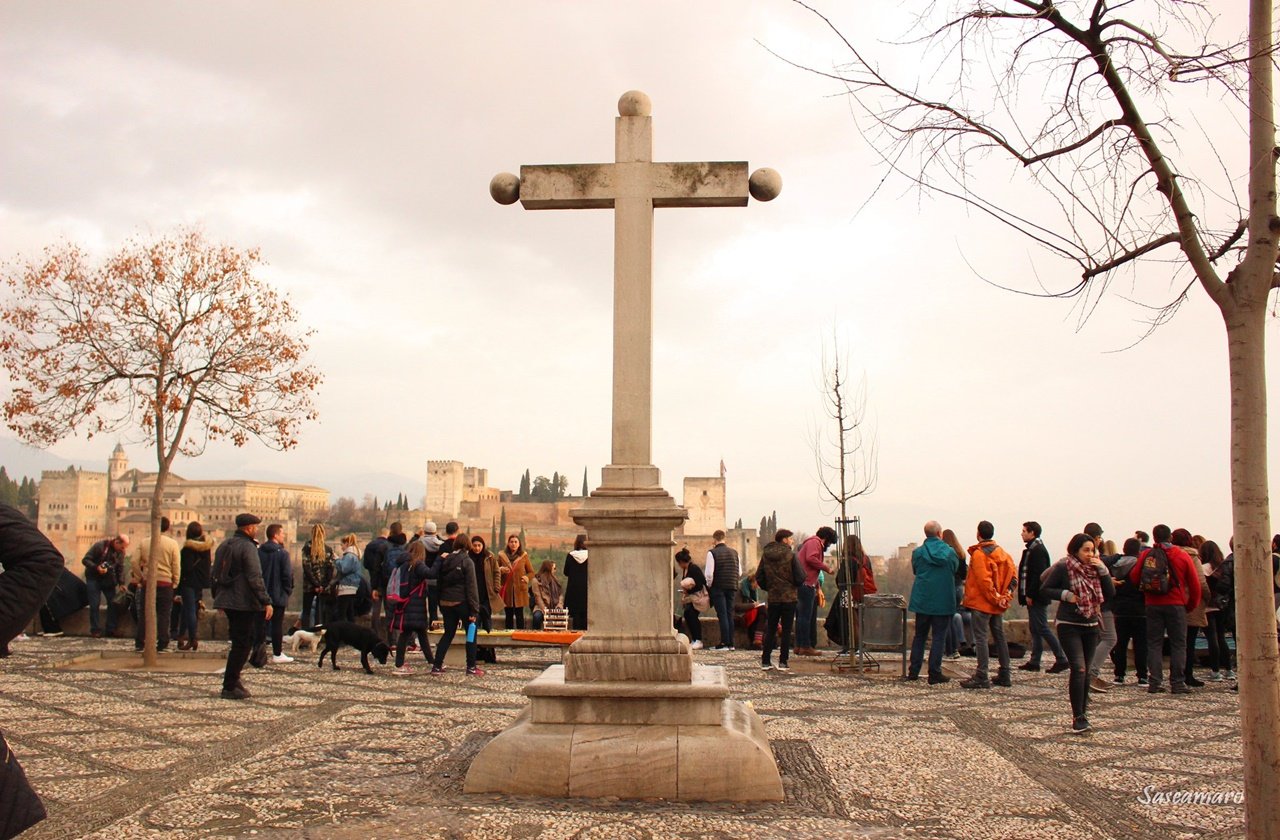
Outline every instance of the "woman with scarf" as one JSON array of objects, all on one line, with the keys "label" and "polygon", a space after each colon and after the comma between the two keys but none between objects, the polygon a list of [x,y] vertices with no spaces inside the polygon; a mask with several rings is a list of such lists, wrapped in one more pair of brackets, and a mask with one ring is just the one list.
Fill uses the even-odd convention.
[{"label": "woman with scarf", "polygon": [[1073,716],[1072,731],[1078,734],[1088,731],[1089,667],[1100,640],[1102,603],[1115,595],[1114,582],[1099,554],[1093,538],[1085,534],[1077,534],[1068,543],[1067,556],[1050,567],[1041,583],[1040,596],[1060,602],[1056,617],[1056,632],[1070,663],[1069,694]]},{"label": "woman with scarf", "polygon": [[302,556],[304,583],[301,622],[302,627],[309,628],[322,623],[328,618],[327,592],[335,572],[334,555],[333,550],[325,542],[325,528],[318,523],[312,527],[311,538],[303,545]]},{"label": "woman with scarf", "polygon": [[528,553],[524,550],[519,536],[513,534],[508,537],[505,549],[497,555],[503,581],[501,587],[501,599],[505,608],[505,618],[504,625],[506,629],[525,629],[525,608],[529,603],[529,585],[535,574]]},{"label": "woman with scarf", "polygon": [[[477,627],[492,633],[492,612],[494,607],[503,603],[501,595],[502,565],[498,557],[488,550],[485,540],[480,535],[472,535],[469,544],[469,557],[474,565],[476,581],[479,593],[479,612],[477,616]],[[467,543],[459,543],[460,548]]]},{"label": "woman with scarf", "polygon": [[556,575],[556,564],[550,560],[545,560],[534,578],[532,593],[534,597],[534,607],[532,617],[532,626],[534,630],[543,630],[546,612],[551,609],[561,609],[563,605],[563,589]]},{"label": "woman with scarf", "polygon": [[565,608],[570,612],[570,629],[586,631],[588,624],[588,555],[586,534],[578,534],[575,540],[574,549],[566,555],[565,566],[566,586],[564,600]]}]

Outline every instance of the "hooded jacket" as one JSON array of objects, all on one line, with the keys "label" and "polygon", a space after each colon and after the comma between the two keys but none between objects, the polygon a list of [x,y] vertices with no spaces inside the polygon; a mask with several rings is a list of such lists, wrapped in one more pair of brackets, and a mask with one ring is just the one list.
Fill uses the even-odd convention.
[{"label": "hooded jacket", "polygon": [[797,603],[797,588],[795,583],[794,570],[796,563],[796,556],[790,547],[781,542],[769,542],[763,549],[760,564],[767,587],[767,602],[771,604]]},{"label": "hooded jacket", "polygon": [[202,539],[186,539],[180,553],[180,579],[183,588],[204,590],[210,588],[210,573],[212,553],[215,543],[212,537],[206,536]]},{"label": "hooded jacket", "polygon": [[911,560],[914,577],[908,611],[926,615],[952,615],[957,611],[955,577],[960,561],[954,550],[937,536],[928,536],[924,543],[913,551]]},{"label": "hooded jacket", "polygon": [[258,546],[258,552],[264,586],[270,597],[273,608],[285,609],[294,585],[292,566],[288,553],[281,544],[269,540]]},{"label": "hooded jacket", "polygon": [[964,588],[963,606],[986,614],[995,615],[1003,614],[1010,604],[1012,587],[1016,581],[1016,570],[1011,556],[994,541],[984,540],[969,548],[969,566]]}]

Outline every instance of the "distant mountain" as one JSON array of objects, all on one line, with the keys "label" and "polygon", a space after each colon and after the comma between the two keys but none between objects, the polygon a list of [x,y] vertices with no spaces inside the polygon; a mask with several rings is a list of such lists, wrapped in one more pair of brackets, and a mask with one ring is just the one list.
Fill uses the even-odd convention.
[{"label": "distant mountain", "polygon": [[0,465],[4,466],[8,475],[16,480],[24,476],[30,477],[38,481],[43,470],[63,470],[73,465],[88,469],[106,471],[105,459],[101,464],[86,464],[73,462],[45,451],[28,446],[13,438],[0,437]]}]

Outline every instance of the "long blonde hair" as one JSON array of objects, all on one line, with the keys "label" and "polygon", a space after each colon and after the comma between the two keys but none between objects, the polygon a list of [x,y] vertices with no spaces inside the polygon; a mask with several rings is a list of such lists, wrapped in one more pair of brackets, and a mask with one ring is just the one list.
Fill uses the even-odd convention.
[{"label": "long blonde hair", "polygon": [[314,560],[323,560],[326,554],[325,549],[325,530],[323,524],[317,523],[312,527],[310,543],[310,557]]}]

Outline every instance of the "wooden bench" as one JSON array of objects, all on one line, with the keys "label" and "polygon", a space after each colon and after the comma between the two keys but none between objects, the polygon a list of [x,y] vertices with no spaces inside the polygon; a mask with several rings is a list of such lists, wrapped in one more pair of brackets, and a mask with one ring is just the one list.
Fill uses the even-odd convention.
[{"label": "wooden bench", "polygon": [[[583,635],[581,631],[480,630],[476,634],[476,644],[481,647],[504,648],[544,648],[548,646],[558,646],[562,660],[565,648]],[[459,654],[454,653],[459,650],[465,656],[465,632],[460,626],[446,655],[447,660],[455,660],[450,664],[459,664]],[[434,650],[444,635],[443,630],[433,630],[428,631],[428,639]]]}]

